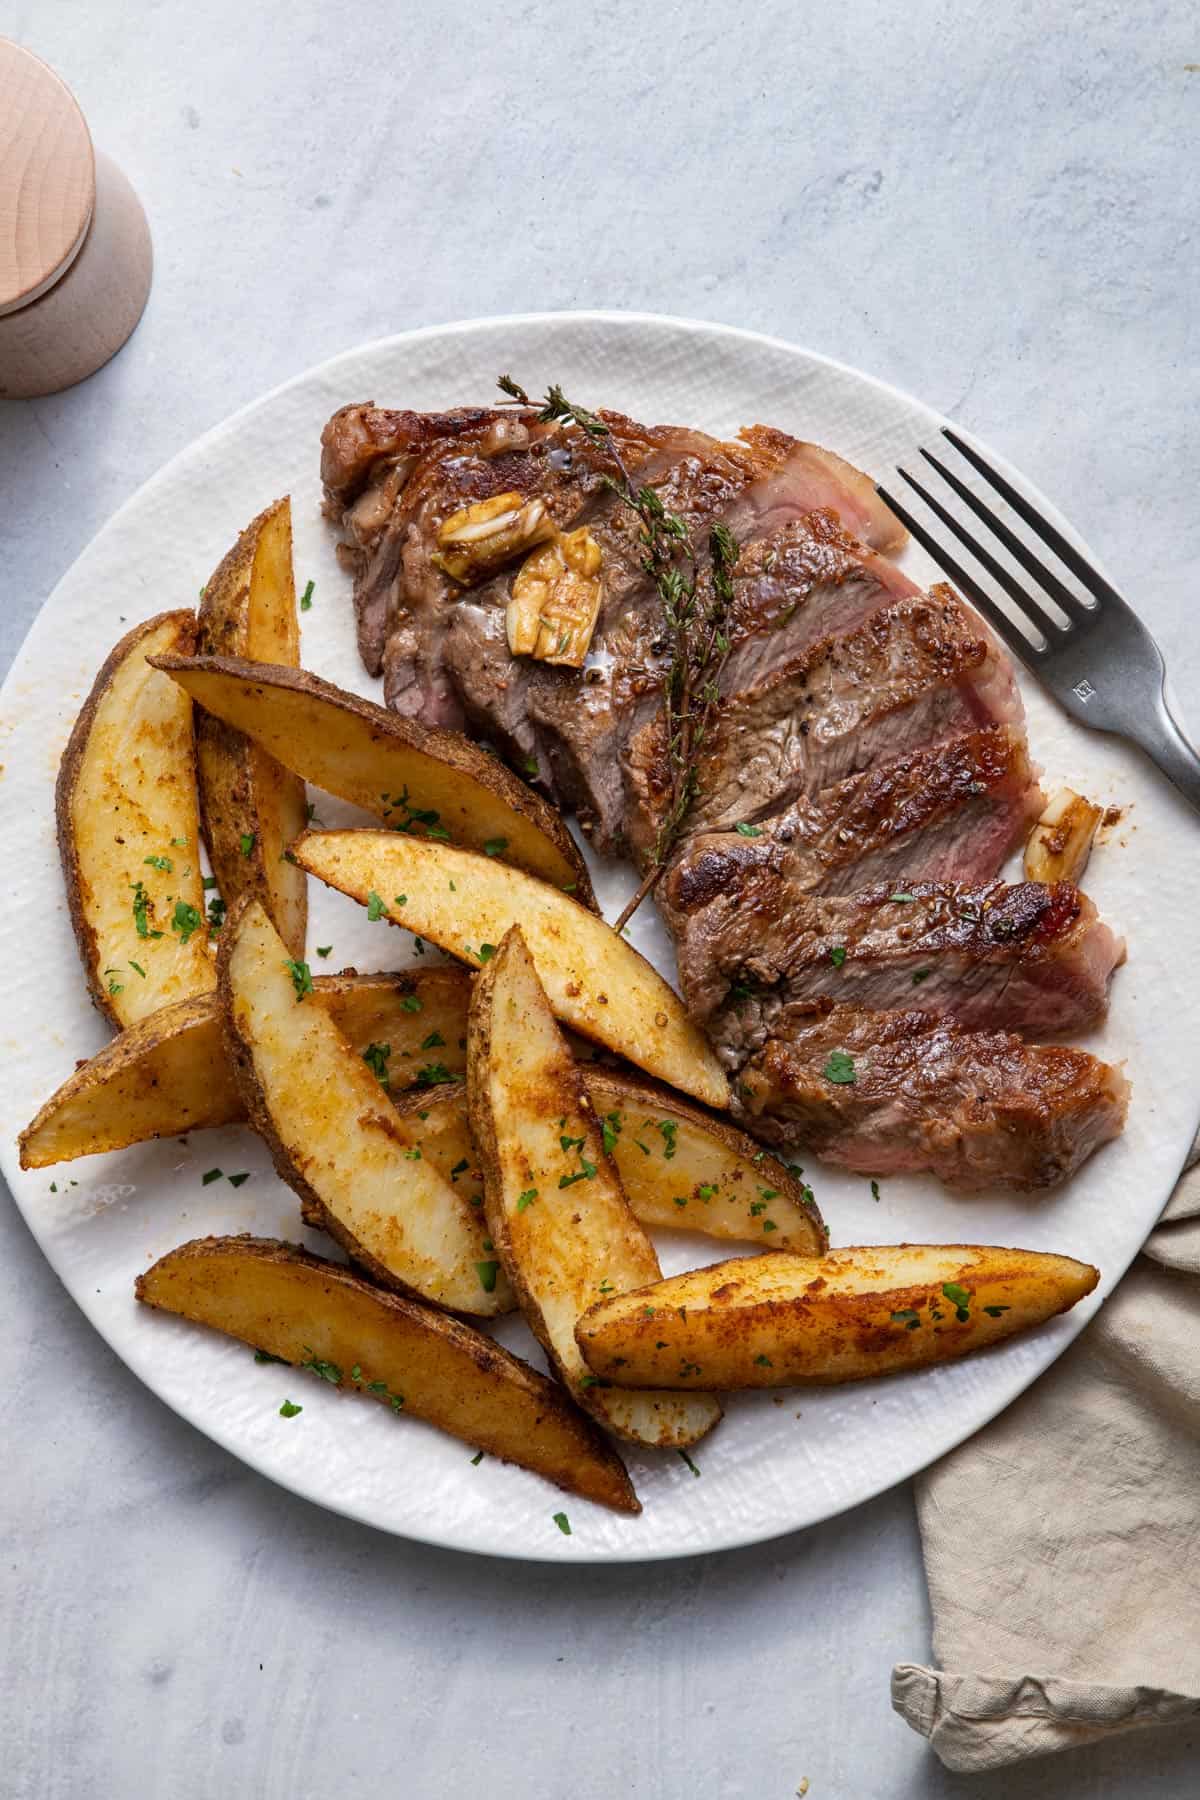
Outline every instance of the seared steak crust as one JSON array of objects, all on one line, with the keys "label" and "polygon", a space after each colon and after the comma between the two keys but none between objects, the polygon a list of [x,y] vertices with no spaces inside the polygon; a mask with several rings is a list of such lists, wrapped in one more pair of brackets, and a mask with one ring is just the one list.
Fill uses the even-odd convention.
[{"label": "seared steak crust", "polygon": [[823,1157],[865,1175],[927,1170],[957,1190],[974,1191],[995,1186],[1022,1189],[1046,1188],[1068,1177],[1097,1147],[1121,1132],[1129,1091],[1122,1072],[1079,1049],[1030,1045],[1003,1031],[969,1032],[923,1011],[871,1013],[820,999],[794,1003],[780,1019],[780,1033],[740,1072],[734,1107],[758,1134],[774,1144],[800,1140]]}]

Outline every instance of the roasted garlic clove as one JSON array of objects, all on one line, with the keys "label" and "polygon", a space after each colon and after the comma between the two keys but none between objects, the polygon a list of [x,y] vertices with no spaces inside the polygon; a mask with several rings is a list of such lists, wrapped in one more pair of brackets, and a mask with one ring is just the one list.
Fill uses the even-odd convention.
[{"label": "roasted garlic clove", "polygon": [[1052,799],[1037,822],[1026,846],[1024,864],[1026,879],[1037,882],[1078,881],[1087,867],[1095,834],[1104,811],[1069,789],[1061,789]]},{"label": "roasted garlic clove", "polygon": [[585,526],[541,546],[527,558],[514,580],[505,620],[511,654],[527,655],[555,664],[580,668],[586,658],[602,600],[602,551]]},{"label": "roasted garlic clove", "polygon": [[505,563],[537,543],[554,536],[556,528],[542,498],[527,499],[515,490],[475,503],[449,516],[439,528],[437,538],[439,549],[431,560],[454,580],[464,585],[476,583],[496,572]]}]

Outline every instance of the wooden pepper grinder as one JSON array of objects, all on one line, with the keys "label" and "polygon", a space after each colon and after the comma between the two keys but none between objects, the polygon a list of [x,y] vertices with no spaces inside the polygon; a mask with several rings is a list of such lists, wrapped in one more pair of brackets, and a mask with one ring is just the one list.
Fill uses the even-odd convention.
[{"label": "wooden pepper grinder", "polygon": [[143,312],[151,283],[152,253],[149,231],[140,203],[123,175],[105,156],[95,154],[87,125],[71,91],[45,63],[9,40],[0,38],[0,398],[26,398],[56,392],[82,381],[108,361],[127,340]]}]

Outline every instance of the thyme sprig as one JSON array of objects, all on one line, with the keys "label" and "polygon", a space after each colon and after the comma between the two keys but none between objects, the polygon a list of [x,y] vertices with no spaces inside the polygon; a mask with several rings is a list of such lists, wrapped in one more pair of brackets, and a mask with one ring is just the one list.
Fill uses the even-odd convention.
[{"label": "thyme sprig", "polygon": [[[667,806],[644,878],[614,924],[620,931],[657,883],[697,795],[697,759],[716,721],[720,704],[720,677],[730,646],[728,626],[733,597],[732,573],[740,550],[728,527],[718,522],[709,531],[710,581],[702,591],[700,562],[687,521],[666,506],[655,487],[634,483],[607,423],[595,413],[567,399],[560,385],[550,385],[536,417],[542,422],[569,421],[603,448],[617,473],[604,475],[605,484],[638,519],[643,569],[657,589],[671,646],[670,662],[663,679],[664,735],[670,782]],[[531,407],[535,404],[522,386],[505,373],[496,384],[513,402]]]}]

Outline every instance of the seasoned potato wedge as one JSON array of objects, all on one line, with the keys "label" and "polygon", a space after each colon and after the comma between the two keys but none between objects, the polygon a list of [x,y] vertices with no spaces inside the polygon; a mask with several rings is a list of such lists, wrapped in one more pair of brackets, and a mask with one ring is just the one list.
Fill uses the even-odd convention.
[{"label": "seasoned potato wedge", "polygon": [[578,1320],[576,1338],[587,1364],[596,1375],[637,1387],[714,1388],[718,1390],[852,1381],[948,1361],[1007,1338],[1069,1309],[1097,1285],[1098,1270],[1071,1257],[991,1246],[903,1245],[839,1249],[817,1260],[782,1254],[728,1261],[598,1301]]},{"label": "seasoned potato wedge", "polygon": [[129,1025],[169,1003],[214,988],[215,966],[209,951],[199,855],[196,775],[190,699],[146,660],[158,652],[191,650],[196,624],[190,611],[164,613],[131,630],[108,656],[79,715],[62,758],[56,792],[58,839],[71,917],[90,992],[97,1007],[119,1027]]},{"label": "seasoned potato wedge", "polygon": [[816,1256],[825,1250],[829,1235],[808,1185],[745,1133],[691,1105],[661,1087],[617,1073],[584,1066],[584,1080],[631,1207],[643,1226],[690,1229],[721,1240],[756,1241],[775,1249]]},{"label": "seasoned potato wedge", "polygon": [[473,988],[468,1036],[468,1093],[473,1134],[482,1158],[488,1227],[527,1320],[574,1398],[621,1436],[646,1445],[682,1447],[698,1441],[720,1418],[719,1404],[708,1395],[635,1394],[599,1382],[584,1363],[574,1336],[575,1323],[593,1298],[652,1282],[660,1272],[654,1248],[630,1211],[579,1070],[558,1027],[519,928],[512,927]]},{"label": "seasoned potato wedge", "polygon": [[[172,1004],[130,1027],[74,1071],[38,1113],[20,1137],[21,1167],[37,1168],[146,1141],[235,1122],[247,1116],[228,1055],[215,993]],[[374,1048],[372,1061],[386,1076],[393,1095],[429,1074],[436,1058],[451,1075],[465,1073],[467,1009],[470,981],[467,971],[448,967],[396,974],[315,976],[311,998],[325,1009],[358,1055]]]},{"label": "seasoned potato wedge", "polygon": [[419,1418],[492,1455],[521,1465],[569,1492],[629,1514],[641,1510],[621,1460],[597,1430],[571,1405],[559,1386],[464,1322],[377,1288],[350,1271],[287,1244],[245,1236],[193,1240],[173,1250],[135,1280],[136,1297],[144,1304],[213,1328],[293,1365],[314,1368],[340,1387],[379,1399],[399,1412]]},{"label": "seasoned potato wedge", "polygon": [[447,1183],[421,1152],[414,1123],[399,1116],[371,1069],[307,992],[303,965],[292,962],[260,903],[242,902],[222,931],[219,964],[221,1005],[239,1085],[250,1122],[269,1145],[278,1174],[300,1194],[306,1217],[317,1221],[379,1281],[457,1311],[488,1316],[511,1309],[512,1295],[487,1241],[481,1209],[473,1209],[461,1188]]},{"label": "seasoned potato wedge", "polygon": [[393,827],[445,838],[504,860],[574,894],[584,906],[595,908],[590,879],[580,852],[558,812],[495,759],[457,733],[419,725],[304,671],[224,657],[189,658],[178,654],[158,663],[207,711],[253,739],[288,768],[324,790],[377,815]]},{"label": "seasoned potato wedge", "polygon": [[[229,908],[248,893],[261,901],[294,957],[303,957],[307,916],[307,884],[303,873],[282,854],[307,822],[305,784],[253,740],[203,709],[197,709],[195,724],[202,824],[220,894]],[[300,640],[293,572],[290,498],[284,496],[249,524],[204,587],[198,616],[197,653],[220,654],[297,667],[300,659]]]},{"label": "seasoned potato wedge", "polygon": [[301,867],[365,905],[375,896],[389,920],[423,936],[474,967],[481,966],[510,927],[519,923],[556,1017],[581,1034],[612,1049],[652,1075],[712,1106],[728,1105],[728,1082],[713,1052],[669,985],[622,937],[559,890],[509,866],[448,845],[377,830],[307,832],[292,849]]}]

